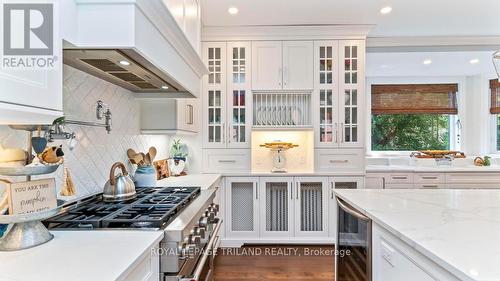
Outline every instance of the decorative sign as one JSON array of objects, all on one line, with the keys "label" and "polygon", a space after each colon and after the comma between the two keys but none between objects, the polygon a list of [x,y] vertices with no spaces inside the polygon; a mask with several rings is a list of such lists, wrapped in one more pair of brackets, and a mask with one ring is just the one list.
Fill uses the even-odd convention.
[{"label": "decorative sign", "polygon": [[22,182],[7,184],[7,189],[10,198],[9,203],[9,215],[33,213],[44,211],[57,207],[57,200],[55,184],[55,178],[49,178],[51,179],[46,179]]}]

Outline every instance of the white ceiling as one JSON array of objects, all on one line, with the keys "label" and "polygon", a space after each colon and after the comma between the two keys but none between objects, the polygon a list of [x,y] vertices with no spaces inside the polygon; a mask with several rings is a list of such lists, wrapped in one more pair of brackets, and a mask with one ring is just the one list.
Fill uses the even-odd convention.
[{"label": "white ceiling", "polygon": [[[290,25],[313,24],[375,24],[374,28],[368,36],[373,37],[426,36],[473,36],[500,35],[500,0],[202,0],[202,19],[205,26],[264,25]],[[381,15],[379,11],[382,7],[390,5],[393,9],[391,14]],[[232,6],[239,8],[238,15],[229,15],[228,8]]]},{"label": "white ceiling", "polygon": [[[481,51],[483,52],[417,52],[379,53],[367,53],[366,58],[366,76],[370,77],[377,76],[466,76],[484,74],[489,75],[495,73],[492,61],[492,52]],[[428,65],[423,64],[423,60],[432,59],[432,63]],[[470,64],[470,59],[477,59],[480,61],[476,64]]]}]

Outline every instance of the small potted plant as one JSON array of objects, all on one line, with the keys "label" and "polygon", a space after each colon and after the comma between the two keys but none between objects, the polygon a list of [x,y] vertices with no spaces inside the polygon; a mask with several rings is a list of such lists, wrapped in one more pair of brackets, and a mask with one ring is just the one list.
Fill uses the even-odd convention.
[{"label": "small potted plant", "polygon": [[168,163],[169,165],[169,169],[172,175],[177,176],[184,174],[186,158],[188,155],[187,150],[187,146],[184,144],[182,144],[180,139],[176,139],[178,140],[173,140],[173,142],[170,149],[170,156],[171,158]]}]

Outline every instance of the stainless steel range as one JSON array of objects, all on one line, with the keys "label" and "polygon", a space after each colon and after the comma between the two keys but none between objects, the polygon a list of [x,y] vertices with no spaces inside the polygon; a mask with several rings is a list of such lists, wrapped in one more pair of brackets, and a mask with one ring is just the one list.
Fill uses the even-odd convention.
[{"label": "stainless steel range", "polygon": [[160,245],[160,280],[170,281],[177,280],[208,280],[212,280],[213,266],[216,251],[218,244],[218,235],[223,221],[217,217],[220,206],[213,203],[216,192],[215,188],[202,190],[198,187],[148,187],[137,189],[137,197],[129,201],[117,203],[104,202],[101,194],[96,195],[86,198],[67,206],[62,214],[48,219],[44,223],[51,230],[94,230],[113,229],[162,230],[166,233]]}]

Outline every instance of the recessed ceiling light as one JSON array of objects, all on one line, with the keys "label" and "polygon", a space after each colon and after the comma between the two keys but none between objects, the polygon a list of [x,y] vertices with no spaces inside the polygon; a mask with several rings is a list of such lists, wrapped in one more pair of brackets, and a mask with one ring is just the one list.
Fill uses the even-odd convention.
[{"label": "recessed ceiling light", "polygon": [[425,59],[423,62],[424,65],[428,65],[432,63],[432,60],[430,59]]},{"label": "recessed ceiling light", "polygon": [[475,64],[479,63],[479,59],[472,59],[468,62],[470,62],[470,64]]},{"label": "recessed ceiling light", "polygon": [[170,88],[168,86],[164,85],[162,86],[161,87],[161,88],[166,90],[166,89]]},{"label": "recessed ceiling light", "polygon": [[230,7],[228,10],[228,13],[232,15],[234,15],[238,14],[239,11],[238,8],[234,7]]},{"label": "recessed ceiling light", "polygon": [[380,11],[381,14],[388,14],[392,12],[392,8],[391,6],[388,6],[381,8]]},{"label": "recessed ceiling light", "polygon": [[131,63],[125,60],[122,60],[118,62],[120,63],[120,64],[125,66],[129,66],[130,64]]}]

